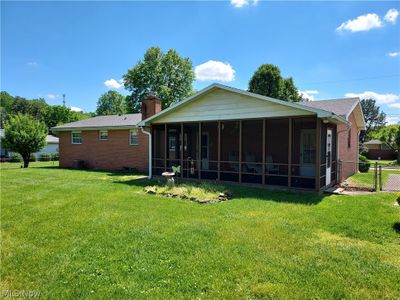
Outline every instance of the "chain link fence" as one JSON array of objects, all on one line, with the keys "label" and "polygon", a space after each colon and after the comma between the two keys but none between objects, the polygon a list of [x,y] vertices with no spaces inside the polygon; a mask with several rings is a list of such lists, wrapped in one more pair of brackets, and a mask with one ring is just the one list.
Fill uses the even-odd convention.
[{"label": "chain link fence", "polygon": [[[362,162],[358,163],[351,161],[339,161],[339,171],[338,176],[340,184],[343,187],[347,190],[383,191],[394,191],[392,192],[400,191],[400,166],[395,164],[391,165],[385,164],[380,164],[377,162],[370,163]],[[349,174],[353,174],[349,178]]]}]

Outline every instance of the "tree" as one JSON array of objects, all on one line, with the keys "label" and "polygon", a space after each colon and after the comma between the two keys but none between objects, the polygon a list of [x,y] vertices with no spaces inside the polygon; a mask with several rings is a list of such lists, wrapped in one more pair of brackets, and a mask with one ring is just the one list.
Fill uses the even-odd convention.
[{"label": "tree", "polygon": [[112,90],[111,90],[101,95],[97,103],[97,109],[96,111],[97,115],[109,115],[122,114],[126,113],[126,108],[125,97],[117,92]]},{"label": "tree", "polygon": [[390,125],[382,127],[377,131],[373,132],[372,135],[373,137],[385,142],[393,149],[397,151],[397,161],[400,165],[400,125]]},{"label": "tree", "polygon": [[44,108],[41,112],[41,118],[44,122],[50,131],[52,127],[66,123],[72,122],[77,120],[76,113],[76,112],[71,111],[71,109],[61,105],[56,105],[52,106],[48,106]]},{"label": "tree", "polygon": [[43,98],[28,100],[22,97],[16,96],[12,105],[11,109],[10,114],[28,114],[32,116],[37,119],[40,119],[41,112],[44,108],[48,106],[48,105]]},{"label": "tree", "polygon": [[262,64],[258,69],[253,75],[249,82],[248,90],[251,92],[270,97],[290,102],[297,102],[301,100],[301,96],[298,91],[291,77],[285,79],[281,75],[280,69],[276,66],[271,64]]},{"label": "tree", "polygon": [[366,130],[360,133],[360,143],[364,143],[371,133],[372,131],[381,129],[386,123],[386,114],[380,111],[380,107],[376,105],[376,101],[372,99],[361,99],[361,105],[366,125]]},{"label": "tree", "polygon": [[23,160],[25,169],[29,166],[29,159],[31,154],[40,150],[46,145],[47,127],[43,122],[35,120],[32,116],[25,114],[17,114],[9,118],[5,124],[5,131],[3,139],[2,137],[2,142],[5,148],[11,151],[19,153]]},{"label": "tree", "polygon": [[134,66],[123,76],[125,88],[132,92],[128,100],[132,101],[132,104],[128,105],[129,112],[140,112],[141,102],[149,91],[153,92],[161,99],[163,108],[167,108],[174,102],[179,101],[192,94],[192,83],[194,79],[194,74],[192,70],[192,63],[190,59],[179,56],[175,50],[171,49],[165,54],[159,47],[152,47],[147,50],[143,59]]}]

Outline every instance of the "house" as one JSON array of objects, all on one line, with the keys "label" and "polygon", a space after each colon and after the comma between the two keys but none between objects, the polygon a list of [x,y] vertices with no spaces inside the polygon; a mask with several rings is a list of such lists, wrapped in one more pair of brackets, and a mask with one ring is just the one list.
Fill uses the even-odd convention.
[{"label": "house", "polygon": [[142,102],[142,113],[117,115],[99,116],[75,122],[65,124],[52,128],[53,132],[58,134],[60,142],[60,167],[73,168],[77,161],[83,161],[86,168],[97,169],[117,170],[126,169],[134,169],[145,172],[148,168],[148,148],[149,132],[136,126],[141,120],[153,115],[161,110],[161,101],[152,95]]},{"label": "house", "polygon": [[395,150],[391,148],[388,144],[379,140],[374,139],[364,143],[363,142],[363,146],[367,149],[366,157],[369,159],[373,159],[378,160],[376,159],[392,160],[396,159],[397,155]]},{"label": "house", "polygon": [[46,138],[46,146],[36,153],[37,156],[40,157],[42,153],[53,154],[58,153],[59,151],[59,138],[52,135],[47,135]]},{"label": "house", "polygon": [[[160,101],[153,96],[143,101],[142,114],[98,117],[55,127],[60,135],[60,156],[61,166],[71,167],[74,159],[82,159],[88,162],[88,167],[120,168],[123,164],[144,170],[148,165],[149,176],[158,175],[174,166],[182,165],[182,173],[178,175],[184,178],[216,180],[275,186],[321,190],[357,172],[358,158],[358,134],[365,126],[359,99],[354,98],[296,103],[286,102],[218,84],[213,84],[196,94],[161,111]],[[132,130],[137,136],[138,144],[136,148],[129,148]],[[101,136],[103,131],[107,132],[107,142],[102,143]]]}]

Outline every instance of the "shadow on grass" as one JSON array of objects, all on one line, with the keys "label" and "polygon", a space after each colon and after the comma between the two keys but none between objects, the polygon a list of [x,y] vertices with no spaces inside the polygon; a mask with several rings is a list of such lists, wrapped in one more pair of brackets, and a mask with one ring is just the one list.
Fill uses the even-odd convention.
[{"label": "shadow on grass", "polygon": [[400,234],[400,222],[397,222],[393,224],[393,229],[394,229],[396,233]]},{"label": "shadow on grass", "polygon": [[[233,192],[233,200],[245,199],[249,200],[252,199],[266,201],[271,201],[285,203],[289,203],[307,205],[315,205],[321,202],[326,196],[314,192],[302,191],[281,190],[278,188],[275,189],[269,188],[243,186],[236,184],[232,184],[224,182],[207,182],[207,184],[212,185],[223,186],[225,190],[229,190]],[[165,180],[162,178],[151,179],[143,178],[136,178],[138,179],[126,180],[117,180],[113,183],[130,185],[144,188],[145,186],[158,185],[165,185]],[[191,180],[178,179],[176,184],[182,183],[187,184],[193,184],[193,186],[197,186],[201,185],[203,181],[199,182]],[[113,176],[113,173],[108,175]],[[123,175],[120,172],[119,175]]]}]

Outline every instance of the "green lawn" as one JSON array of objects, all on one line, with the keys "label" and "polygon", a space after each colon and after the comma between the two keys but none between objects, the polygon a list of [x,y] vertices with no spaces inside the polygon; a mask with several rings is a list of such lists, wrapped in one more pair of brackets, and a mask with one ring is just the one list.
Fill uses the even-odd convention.
[{"label": "green lawn", "polygon": [[394,165],[398,166],[397,161],[395,160],[367,160],[372,164],[370,165],[374,165],[377,161],[378,165],[386,166],[384,165]]},{"label": "green lawn", "polygon": [[202,205],[188,201],[145,194],[142,190],[145,183],[135,175],[89,171],[63,170],[49,163],[33,163],[29,169],[20,169],[18,164],[1,164],[1,290],[39,290],[43,298],[66,299],[89,298],[95,299],[148,298],[157,299],[231,298],[340,299],[345,298],[374,299],[379,298],[400,299],[400,208],[394,206],[395,194],[384,193],[362,196],[320,196],[316,194],[281,192],[251,188],[229,187],[234,193],[234,199],[226,202]]},{"label": "green lawn", "polygon": [[[351,176],[347,181],[348,183],[349,181],[350,186],[363,187],[373,188],[374,180],[374,171],[375,170],[371,169],[368,172],[364,173],[357,173]],[[382,185],[384,186],[388,179],[390,173],[391,174],[400,174],[400,170],[382,170]]]}]

